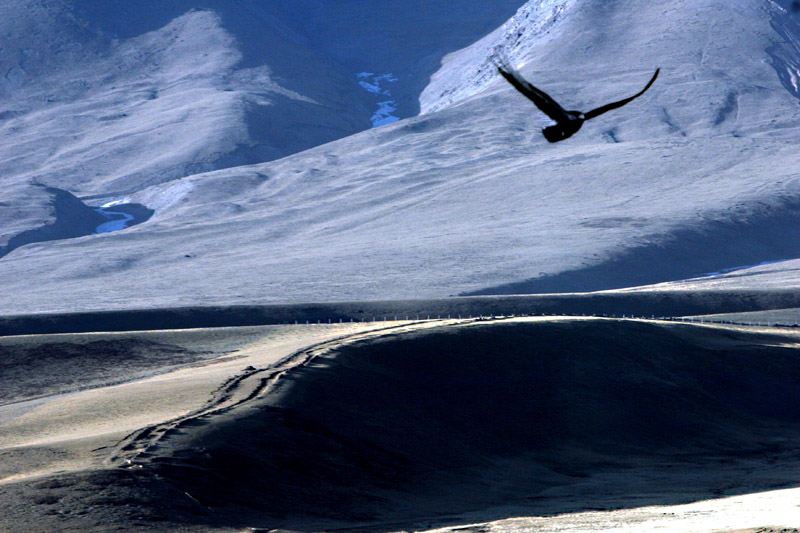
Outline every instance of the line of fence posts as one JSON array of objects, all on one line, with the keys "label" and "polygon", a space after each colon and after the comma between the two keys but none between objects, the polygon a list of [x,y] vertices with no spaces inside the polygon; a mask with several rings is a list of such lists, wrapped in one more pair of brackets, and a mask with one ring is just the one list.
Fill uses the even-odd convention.
[{"label": "line of fence posts", "polygon": [[[787,327],[798,328],[800,325],[799,321],[782,323],[778,321],[749,321],[715,320],[711,318],[690,316],[661,316],[657,317],[652,312],[649,320],[674,321],[679,321],[683,323],[716,324],[723,324],[754,327]],[[528,314],[524,313],[477,315],[473,316],[472,314],[463,315],[459,313],[458,315],[447,314],[446,319],[450,320],[455,318],[459,320],[510,318],[537,316],[535,313]],[[392,321],[398,321],[403,319],[399,317],[405,316],[405,321],[416,320],[439,320],[445,319],[441,313],[434,318],[429,313],[422,319],[420,314],[412,315],[392,315]],[[598,317],[616,318],[616,314],[609,315],[605,313],[599,315],[595,313],[591,314],[561,313],[560,316]],[[623,313],[620,318],[627,319],[647,319],[647,317]],[[349,317],[349,323],[364,323],[369,322],[366,317],[356,319]],[[389,321],[388,315],[380,317],[372,316],[371,322]],[[559,316],[559,314],[540,313],[538,316]],[[341,324],[348,321],[347,318],[339,318],[337,322]],[[307,318],[304,324],[309,325],[314,324],[313,320]],[[293,324],[297,325],[301,324],[301,320],[295,319]],[[322,319],[317,319],[316,325],[324,324]],[[326,324],[331,324],[334,319],[328,318]],[[288,325],[291,322],[280,322]]]}]

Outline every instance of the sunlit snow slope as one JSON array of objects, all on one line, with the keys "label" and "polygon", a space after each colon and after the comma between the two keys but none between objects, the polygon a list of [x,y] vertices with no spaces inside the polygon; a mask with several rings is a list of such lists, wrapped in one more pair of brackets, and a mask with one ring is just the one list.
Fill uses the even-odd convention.
[{"label": "sunlit snow slope", "polygon": [[[362,132],[272,162],[205,173],[178,177],[215,163],[190,156],[179,172],[149,173],[150,165],[170,165],[175,152],[189,153],[203,137],[246,146],[252,142],[218,130],[216,118],[241,104],[240,69],[219,78],[217,69],[235,69],[237,48],[214,47],[218,55],[195,63],[209,82],[204,118],[188,131],[179,111],[162,131],[130,116],[107,120],[112,125],[130,120],[133,129],[69,141],[94,147],[99,162],[120,150],[130,155],[96,181],[72,170],[63,174],[65,190],[106,195],[113,189],[156,211],[150,221],[122,232],[23,246],[0,260],[3,308],[9,312],[197,304],[428,297],[470,292],[590,290],[687,278],[735,266],[800,257],[800,243],[793,231],[800,219],[800,188],[797,141],[800,130],[798,15],[786,9],[789,3],[764,0],[702,0],[688,5],[682,1],[531,0],[503,24],[496,24],[471,45],[447,56],[419,97],[420,116]],[[587,123],[573,139],[549,145],[538,130],[548,122],[527,100],[494,75],[488,56],[500,48],[528,77],[569,108],[587,110],[638,91],[659,66],[662,74],[647,94],[627,106]],[[205,24],[202,38],[232,39],[215,10],[185,13],[154,33],[114,42],[98,54],[136,53],[133,42],[192,24]],[[304,105],[305,99],[342,102],[340,73],[318,70],[317,93],[304,93],[288,74],[273,89],[283,99],[267,109]],[[114,115],[116,108],[105,102],[68,115],[46,105],[39,113],[51,113],[55,133],[62,121]],[[3,133],[16,144],[19,169],[32,164],[24,146],[27,115],[5,121]],[[58,170],[77,153],[71,144],[39,158]],[[366,127],[375,102],[361,100]],[[135,113],[160,103],[142,96]],[[394,66],[372,72],[400,77]],[[428,43],[430,28],[419,28],[421,43]],[[169,146],[156,158],[148,146]],[[131,85],[114,97],[132,99]],[[180,90],[183,75],[174,81],[165,85]],[[353,73],[353,90],[366,95]]]}]

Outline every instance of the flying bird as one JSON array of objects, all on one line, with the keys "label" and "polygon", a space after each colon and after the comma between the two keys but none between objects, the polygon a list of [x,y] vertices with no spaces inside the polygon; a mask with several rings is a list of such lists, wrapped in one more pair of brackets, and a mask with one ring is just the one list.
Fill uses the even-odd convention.
[{"label": "flying bird", "polygon": [[577,132],[585,121],[596,117],[602,114],[625,105],[646,92],[654,82],[659,74],[660,68],[656,69],[655,73],[642,91],[628,98],[599,107],[586,113],[574,110],[566,110],[547,94],[535,87],[505,61],[501,59],[495,59],[495,64],[500,74],[516,89],[528,98],[545,114],[556,123],[543,129],[542,131],[546,139],[552,143],[567,139]]}]

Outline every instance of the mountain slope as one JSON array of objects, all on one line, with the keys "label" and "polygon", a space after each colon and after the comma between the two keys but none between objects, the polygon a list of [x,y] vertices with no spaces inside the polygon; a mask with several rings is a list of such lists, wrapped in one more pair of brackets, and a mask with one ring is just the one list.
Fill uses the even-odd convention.
[{"label": "mountain slope", "polygon": [[[395,68],[403,83],[393,89],[406,115],[416,113],[411,103],[445,52],[468,43],[510,15],[522,0],[505,0],[491,8],[481,1],[453,18],[450,32],[429,32],[429,39],[412,41],[407,34],[423,16],[428,27],[436,27],[450,10],[445,2],[435,3],[413,16],[395,4],[362,2],[347,4],[309,0],[300,5],[289,0],[276,2],[203,0],[120,2],[11,0],[0,6],[0,39],[3,52],[0,67],[0,187],[18,188],[39,183],[66,190],[90,202],[118,199],[145,187],[209,170],[277,159],[368,128],[377,101],[386,96],[372,94],[359,85],[358,72],[374,68]],[[3,239],[17,235],[4,228],[23,226],[25,230],[37,229],[53,212],[42,208],[32,217],[18,217],[17,211],[32,211],[31,204],[9,201],[0,212]],[[427,46],[426,68],[411,69],[413,60]],[[390,55],[404,36],[406,52]],[[373,33],[388,34],[382,39],[372,38]]]},{"label": "mountain slope", "polygon": [[[221,15],[209,10],[180,12],[164,25],[122,40],[95,24],[96,19],[64,0],[46,3],[18,0],[1,6],[0,33],[4,36],[0,93],[0,185],[5,190],[27,187],[27,192],[0,206],[0,235],[5,241],[20,233],[15,228],[35,230],[54,214],[25,201],[25,195],[37,196],[36,182],[65,190],[82,197],[113,198],[149,185],[221,167],[275,158],[367,128],[367,108],[354,105],[354,115],[334,109],[330,101],[314,101],[325,92],[312,85],[304,96],[283,86],[266,64],[243,67],[244,56],[234,35],[224,28]],[[272,52],[293,57],[321,73],[344,100],[355,100],[359,88],[301,46],[283,37],[272,40]],[[260,121],[285,122],[284,128],[258,128]],[[290,133],[297,123],[310,123],[304,134]],[[110,18],[122,21],[132,8],[127,8]],[[267,35],[278,34],[266,24],[261,24]],[[138,5],[140,12],[151,6]],[[31,214],[20,218],[19,211]]]},{"label": "mountain slope", "polygon": [[[687,277],[742,264],[737,238],[747,236],[748,255],[800,253],[791,233],[783,233],[773,245],[766,239],[776,232],[765,220],[793,220],[797,213],[796,137],[800,126],[800,109],[789,80],[800,56],[785,35],[798,36],[795,15],[774,2],[705,0],[688,10],[680,3],[531,0],[502,27],[474,45],[447,57],[420,100],[424,115],[354,135],[276,161],[175,179],[129,194],[127,198],[157,211],[150,221],[123,232],[18,249],[0,261],[0,273],[6,292],[3,307],[13,312],[196,304],[435,297],[560,276],[547,290],[570,288],[569,274],[590,267],[601,269],[603,282],[622,287],[635,273],[648,282]],[[488,53],[499,44],[522,68],[523,73],[570,108],[587,109],[638,91],[658,65],[663,73],[645,96],[621,109],[587,123],[575,138],[551,146],[538,131],[546,121],[527,100],[486,70]],[[622,269],[617,259],[626,254],[659,260],[630,261]],[[32,268],[39,272],[36,288],[25,281]],[[669,244],[677,253],[651,255]],[[53,293],[72,295],[62,302],[51,298]]]}]

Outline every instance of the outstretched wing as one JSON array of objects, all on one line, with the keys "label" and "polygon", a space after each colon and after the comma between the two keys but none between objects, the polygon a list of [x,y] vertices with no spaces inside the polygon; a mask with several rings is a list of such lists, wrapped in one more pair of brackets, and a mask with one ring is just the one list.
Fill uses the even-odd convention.
[{"label": "outstretched wing", "polygon": [[599,107],[584,114],[585,121],[596,117],[606,112],[623,106],[646,92],[654,82],[659,74],[660,68],[657,68],[653,76],[642,91],[628,98]]},{"label": "outstretched wing", "polygon": [[565,110],[554,100],[548,95],[535,87],[522,77],[521,74],[511,67],[503,60],[499,58],[495,58],[495,65],[502,76],[516,89],[528,98],[544,113],[553,120],[559,122],[566,118]]}]

